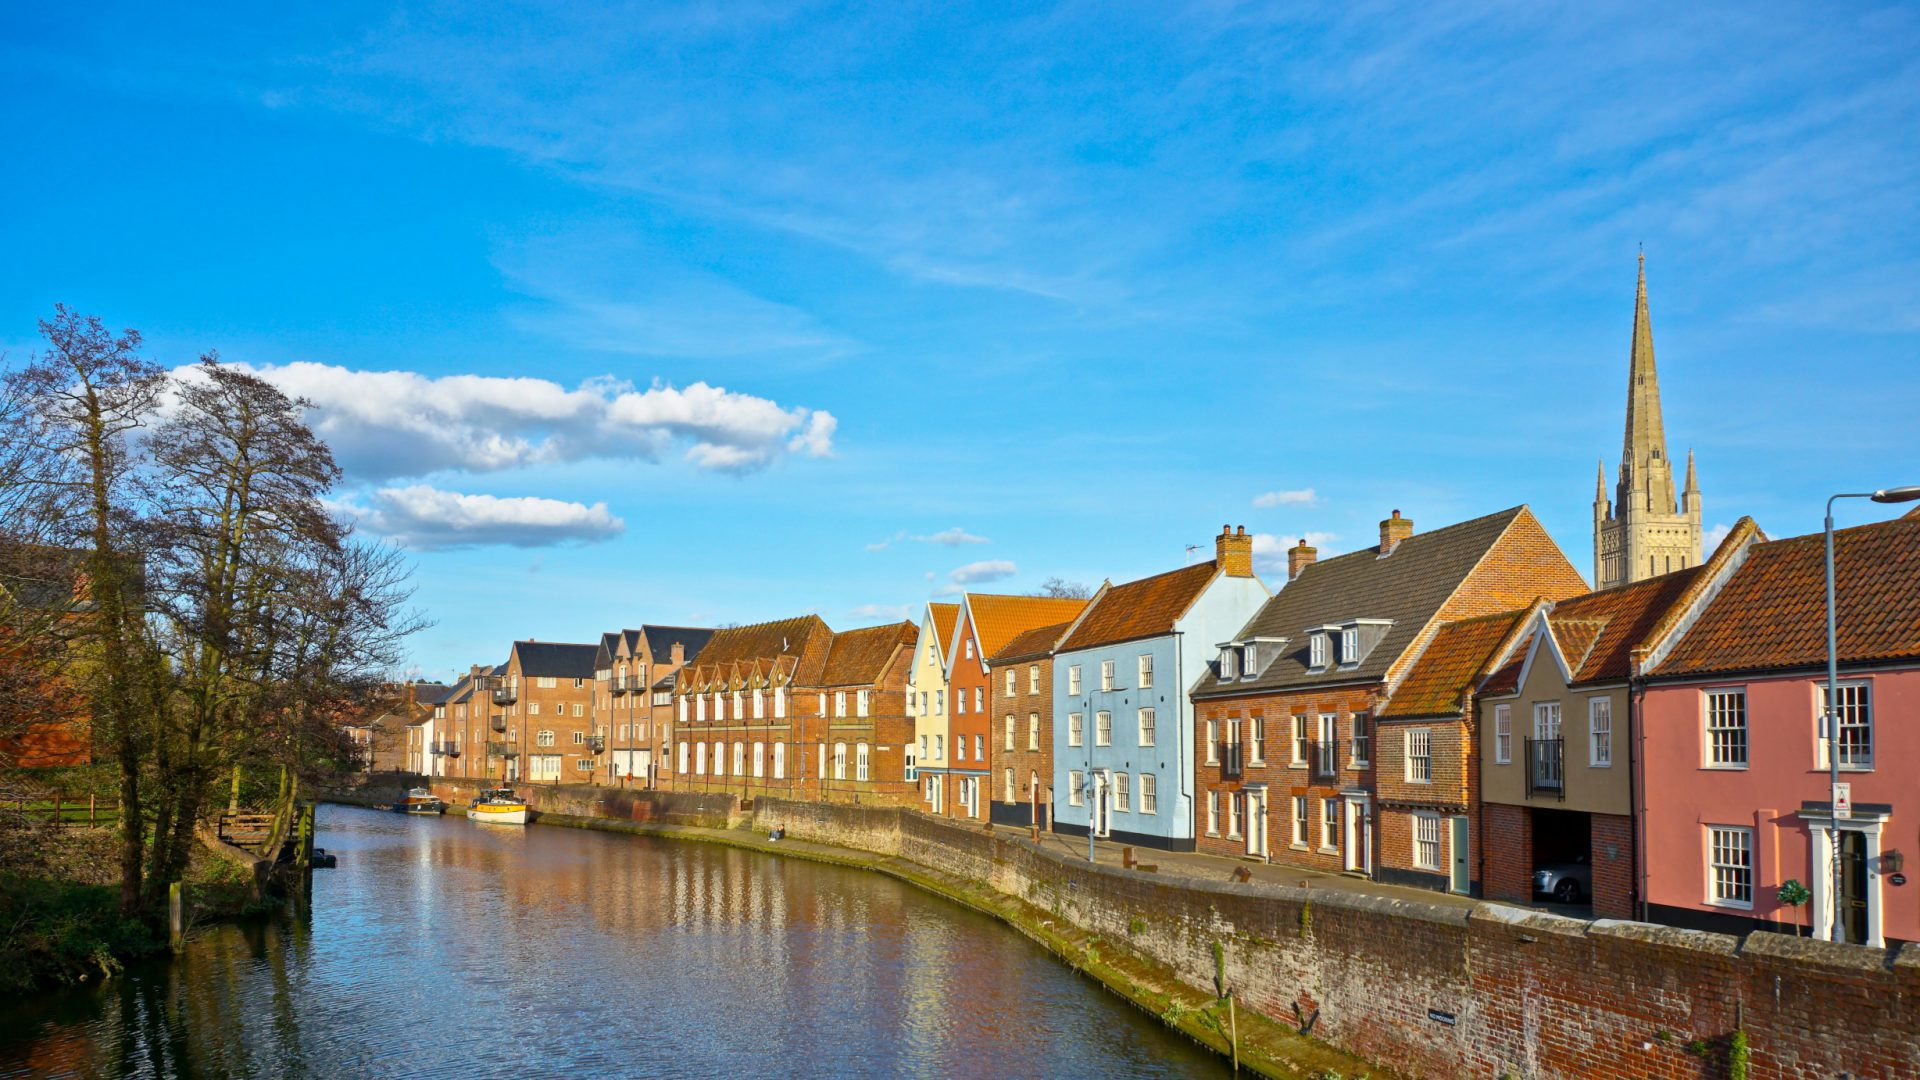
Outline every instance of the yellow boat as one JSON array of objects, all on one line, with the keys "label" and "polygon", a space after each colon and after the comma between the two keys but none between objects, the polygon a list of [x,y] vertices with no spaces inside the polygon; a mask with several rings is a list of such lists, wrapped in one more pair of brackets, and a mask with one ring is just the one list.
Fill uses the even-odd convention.
[{"label": "yellow boat", "polygon": [[524,825],[528,822],[529,805],[510,788],[483,790],[469,806],[468,815],[471,820],[484,823]]}]

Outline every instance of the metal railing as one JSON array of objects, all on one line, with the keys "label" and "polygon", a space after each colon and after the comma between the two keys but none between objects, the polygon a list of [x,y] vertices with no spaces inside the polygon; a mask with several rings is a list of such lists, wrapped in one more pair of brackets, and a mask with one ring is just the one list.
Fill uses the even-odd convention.
[{"label": "metal railing", "polygon": [[1338,759],[1337,744],[1314,742],[1309,745],[1308,759],[1311,765],[1311,775],[1316,779],[1332,779],[1338,775]]},{"label": "metal railing", "polygon": [[503,741],[488,741],[487,746],[487,753],[489,757],[502,758],[516,758],[520,755],[518,749],[511,743]]},{"label": "metal railing", "polygon": [[1238,742],[1221,741],[1218,748],[1218,754],[1222,779],[1237,779],[1242,776],[1244,769],[1243,745]]},{"label": "metal railing", "polygon": [[1527,768],[1527,794],[1529,799],[1538,793],[1550,792],[1563,801],[1565,797],[1565,786],[1563,764],[1564,739],[1526,738],[1525,745]]},{"label": "metal railing", "polygon": [[504,733],[507,729],[507,718],[503,715],[497,715],[490,718],[490,725],[493,731],[497,733]]}]

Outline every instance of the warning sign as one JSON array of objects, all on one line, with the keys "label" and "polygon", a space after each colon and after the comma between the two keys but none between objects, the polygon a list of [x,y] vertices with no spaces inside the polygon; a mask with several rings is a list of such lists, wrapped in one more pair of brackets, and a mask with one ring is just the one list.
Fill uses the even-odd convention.
[{"label": "warning sign", "polygon": [[1833,814],[1836,819],[1847,819],[1851,817],[1851,799],[1850,782],[1841,782],[1833,785]]}]

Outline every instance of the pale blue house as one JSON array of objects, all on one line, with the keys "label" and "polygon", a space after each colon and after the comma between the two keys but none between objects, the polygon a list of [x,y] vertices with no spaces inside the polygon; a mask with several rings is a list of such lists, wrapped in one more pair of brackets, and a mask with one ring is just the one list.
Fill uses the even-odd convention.
[{"label": "pale blue house", "polygon": [[1189,691],[1217,654],[1216,643],[1229,638],[1260,610],[1270,594],[1252,571],[1252,536],[1226,528],[1216,540],[1216,560],[1120,585],[1104,584],[1061,643],[1053,662],[1053,827],[1056,832],[1085,836],[1090,824],[1095,835],[1141,846],[1192,851],[1195,845],[1195,751]]}]

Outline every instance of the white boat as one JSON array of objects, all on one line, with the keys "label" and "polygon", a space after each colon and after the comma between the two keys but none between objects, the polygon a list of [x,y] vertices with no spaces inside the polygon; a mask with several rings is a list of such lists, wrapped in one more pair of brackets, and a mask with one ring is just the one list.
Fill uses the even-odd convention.
[{"label": "white boat", "polygon": [[438,798],[429,788],[417,787],[411,789],[391,807],[395,812],[419,815],[437,815],[444,814],[447,808],[446,803]]},{"label": "white boat", "polygon": [[510,788],[484,789],[471,803],[468,810],[469,818],[477,822],[496,824],[524,825],[528,822],[529,807],[526,801],[522,799]]}]

